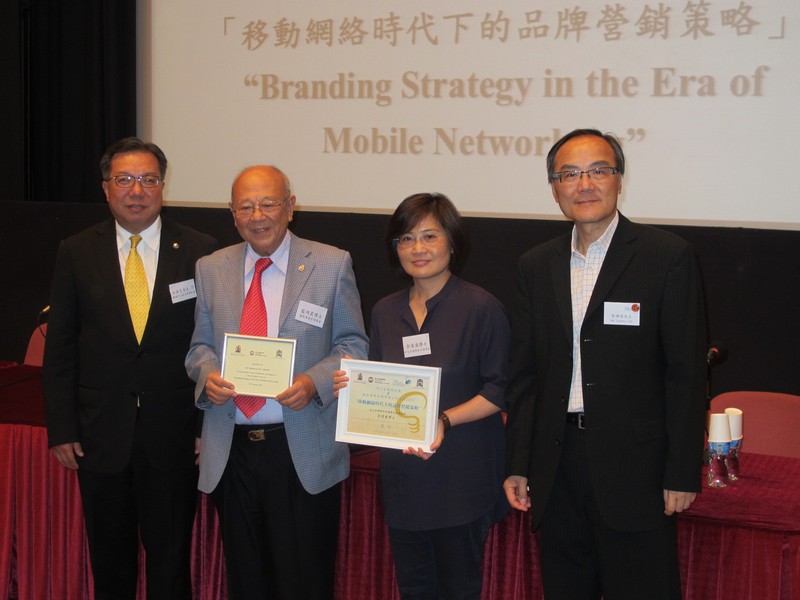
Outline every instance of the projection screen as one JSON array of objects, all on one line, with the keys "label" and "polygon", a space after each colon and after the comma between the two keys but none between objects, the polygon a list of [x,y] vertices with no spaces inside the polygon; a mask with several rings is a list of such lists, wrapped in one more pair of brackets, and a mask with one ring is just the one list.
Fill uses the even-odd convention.
[{"label": "projection screen", "polygon": [[276,164],[290,176],[300,207],[316,211],[390,212],[407,194],[433,190],[449,195],[463,213],[507,217],[559,218],[546,178],[545,155],[555,139],[576,127],[592,127],[617,134],[629,160],[619,207],[627,216],[647,222],[705,224],[800,229],[800,203],[791,189],[798,163],[800,68],[800,3],[796,0],[685,0],[600,2],[524,1],[365,1],[151,0],[140,13],[140,120],[142,132],[164,148],[170,162],[166,197],[169,203],[227,204],[231,181],[244,166],[259,163]]}]

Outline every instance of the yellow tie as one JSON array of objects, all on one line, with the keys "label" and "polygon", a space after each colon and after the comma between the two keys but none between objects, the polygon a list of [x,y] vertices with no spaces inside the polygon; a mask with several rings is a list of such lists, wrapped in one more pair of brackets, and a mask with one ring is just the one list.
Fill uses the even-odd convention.
[{"label": "yellow tie", "polygon": [[134,235],[130,237],[131,249],[126,263],[125,274],[125,290],[130,313],[137,339],[140,343],[146,325],[150,306],[150,301],[147,280],[142,260],[137,250],[137,246],[142,239],[140,235]]}]

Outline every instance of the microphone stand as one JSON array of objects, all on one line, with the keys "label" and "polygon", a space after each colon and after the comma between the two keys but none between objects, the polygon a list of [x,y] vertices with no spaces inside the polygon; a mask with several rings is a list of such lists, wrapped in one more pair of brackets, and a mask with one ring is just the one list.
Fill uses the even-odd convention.
[{"label": "microphone stand", "polygon": [[[710,403],[712,398],[711,389],[711,371],[714,366],[723,362],[727,357],[727,349],[722,345],[717,342],[712,342],[709,347],[706,356],[707,375],[706,378],[706,412],[710,412]],[[706,446],[703,453],[703,464],[707,466],[710,462],[710,457]],[[705,429],[706,437],[708,436],[708,428],[706,423]]]}]

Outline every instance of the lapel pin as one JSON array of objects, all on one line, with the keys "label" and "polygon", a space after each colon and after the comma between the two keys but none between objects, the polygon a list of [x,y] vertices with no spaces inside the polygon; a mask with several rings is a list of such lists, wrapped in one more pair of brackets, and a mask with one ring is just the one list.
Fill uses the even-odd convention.
[{"label": "lapel pin", "polygon": [[303,264],[298,267],[298,271],[303,272],[305,269],[305,265]]},{"label": "lapel pin", "polygon": [[178,242],[174,242],[172,245],[172,248],[176,250],[180,249],[180,244]]}]

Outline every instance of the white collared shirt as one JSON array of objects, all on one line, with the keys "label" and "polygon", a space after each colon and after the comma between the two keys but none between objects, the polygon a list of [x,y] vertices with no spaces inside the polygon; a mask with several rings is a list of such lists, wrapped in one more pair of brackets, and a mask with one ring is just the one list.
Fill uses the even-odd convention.
[{"label": "white collared shirt", "polygon": [[[137,247],[137,251],[142,260],[148,284],[148,292],[152,304],[152,298],[158,262],[162,222],[160,216],[148,228],[139,233],[142,238]],[[124,229],[119,223],[115,221],[116,238],[120,268],[123,282],[125,281],[125,273],[127,261],[131,248],[130,238],[133,234]]]},{"label": "white collared shirt", "polygon": [[580,349],[580,334],[587,307],[590,300],[600,271],[619,221],[618,211],[605,231],[598,239],[589,246],[585,257],[578,249],[577,228],[573,227],[571,246],[570,273],[571,285],[572,319],[573,372],[568,407],[568,412],[584,412],[582,389],[581,354]]}]

